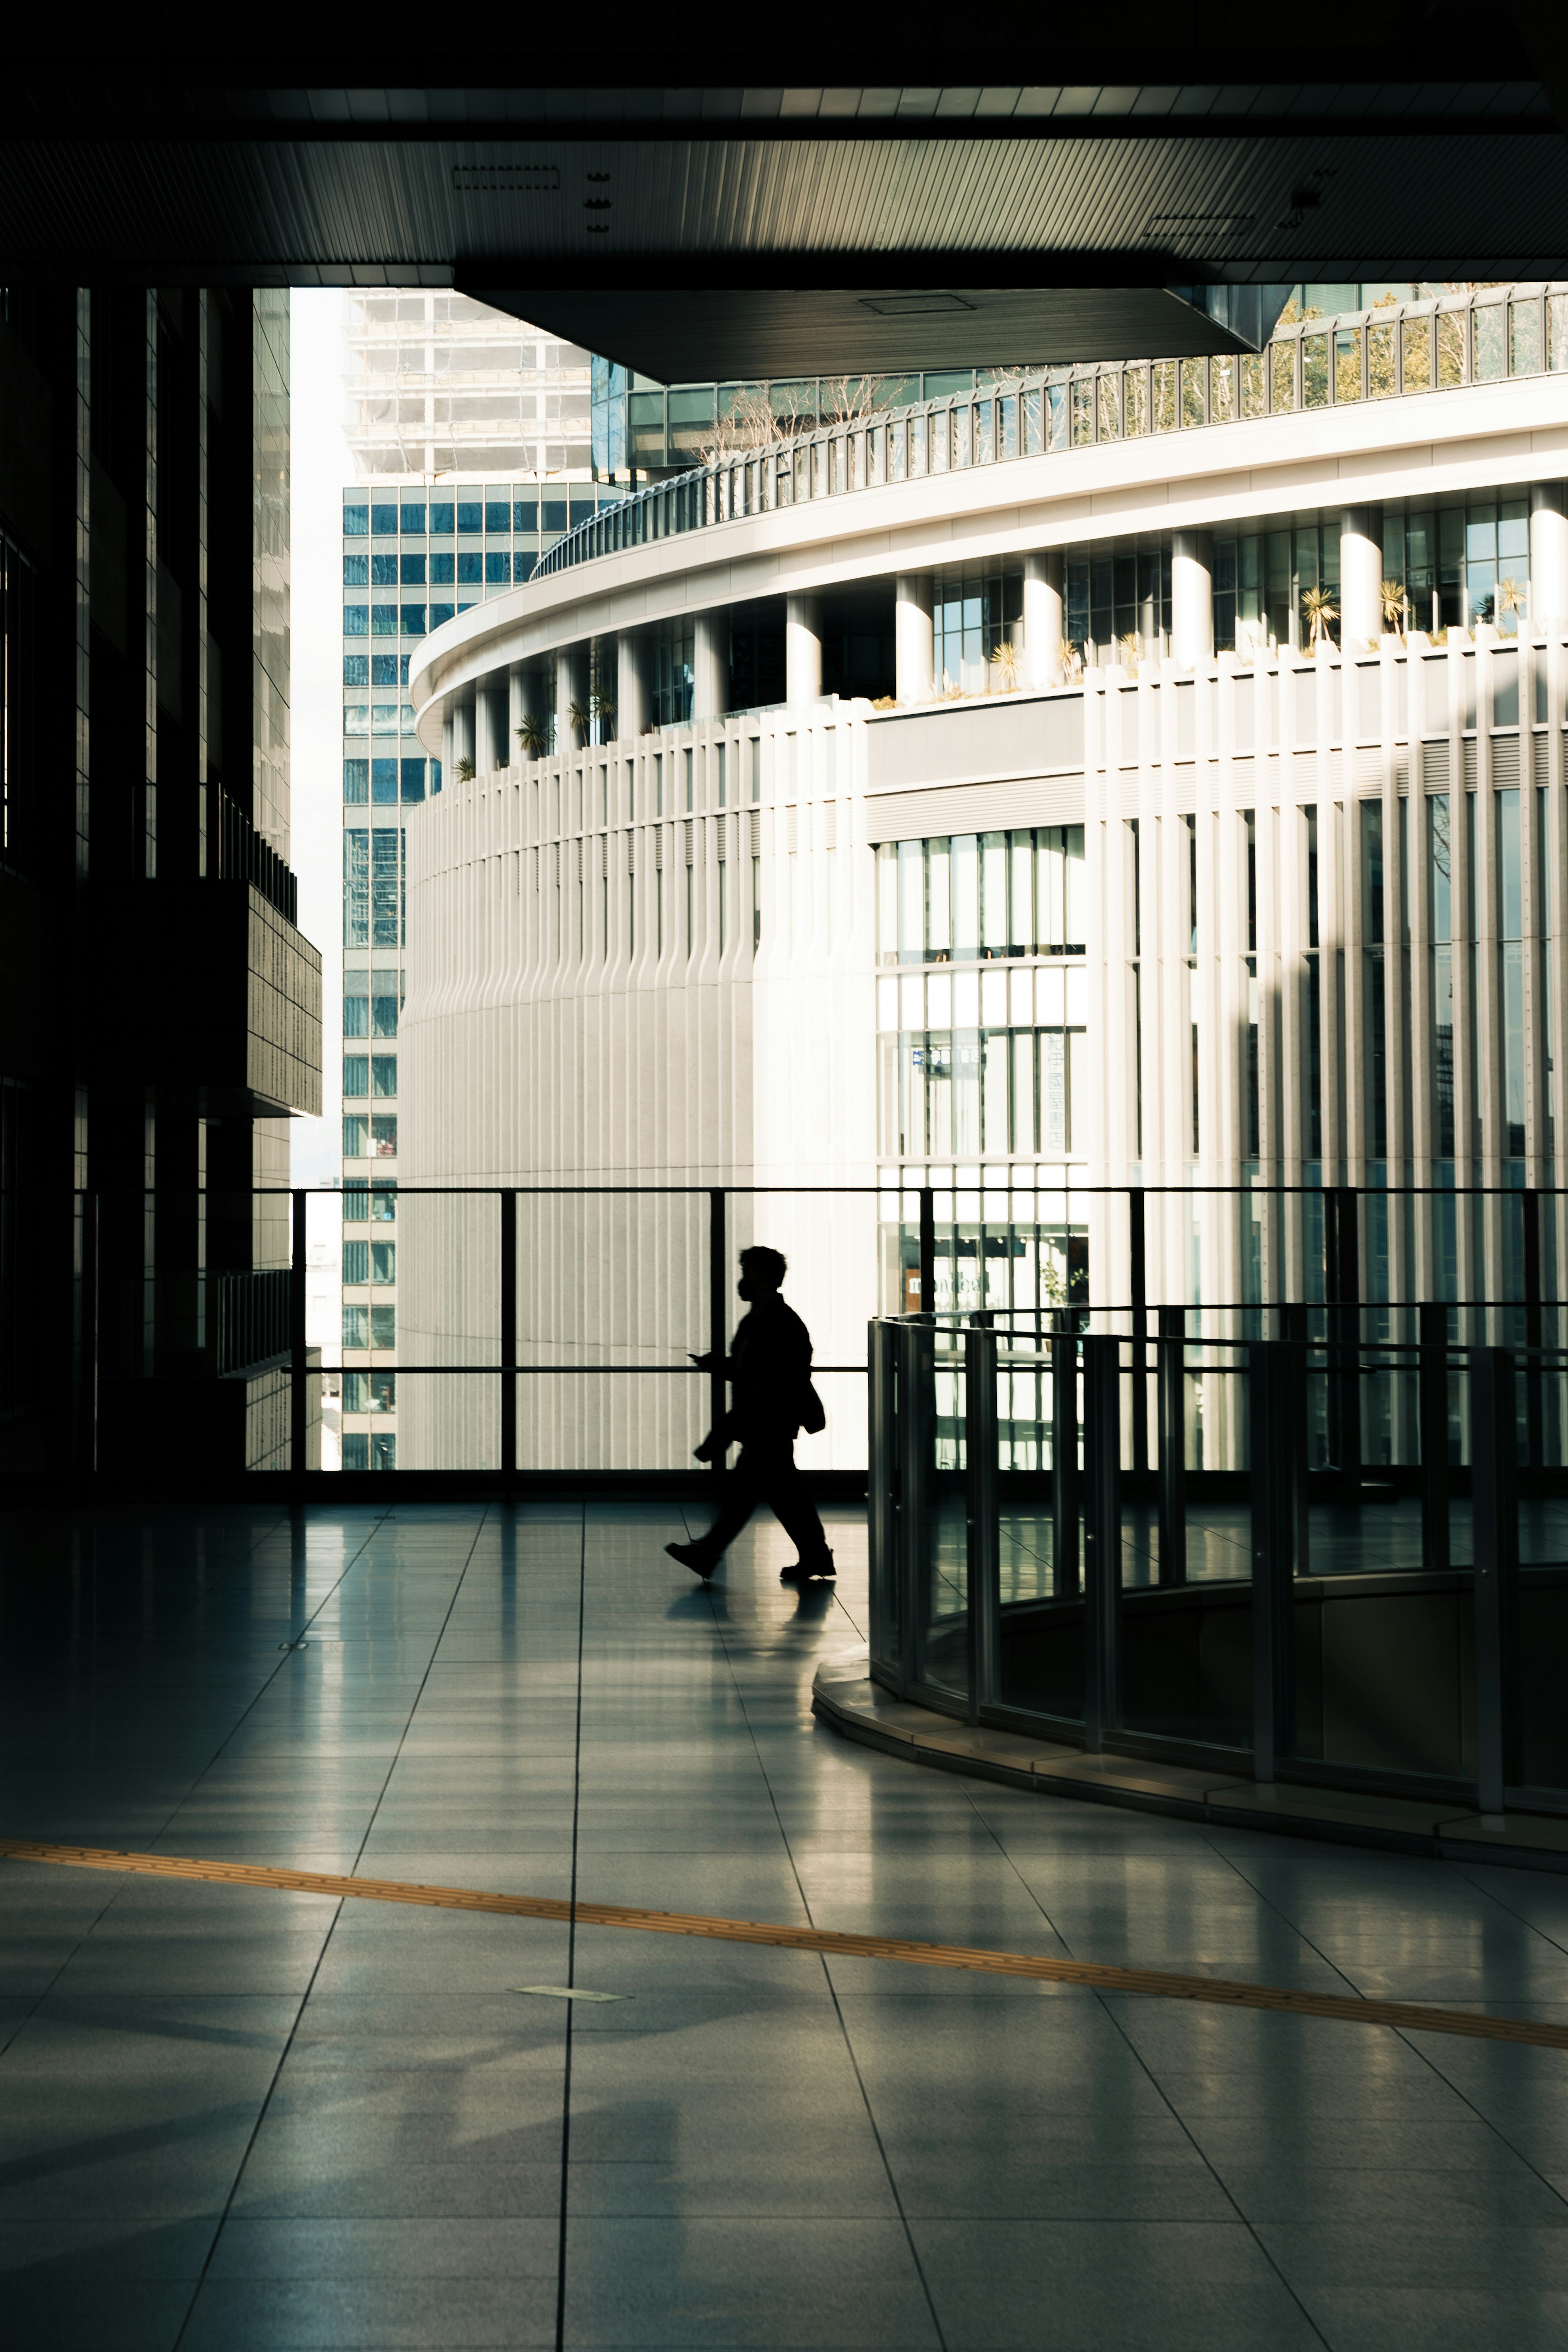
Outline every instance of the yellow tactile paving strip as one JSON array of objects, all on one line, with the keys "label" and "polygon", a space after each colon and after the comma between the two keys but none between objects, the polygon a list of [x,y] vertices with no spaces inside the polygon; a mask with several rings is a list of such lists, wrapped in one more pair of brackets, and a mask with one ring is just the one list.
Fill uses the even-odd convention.
[{"label": "yellow tactile paving strip", "polygon": [[163,1855],[0,1839],[0,1858],[229,1885],[268,1888],[334,1898],[375,1901],[688,1937],[817,1953],[841,1958],[879,1959],[1084,1986],[1091,1989],[1555,2049],[1568,2050],[1568,2025],[1499,2017],[1405,2002],[1321,1994],[1246,1982],[1131,1969],[1078,1960],[623,1906]]}]

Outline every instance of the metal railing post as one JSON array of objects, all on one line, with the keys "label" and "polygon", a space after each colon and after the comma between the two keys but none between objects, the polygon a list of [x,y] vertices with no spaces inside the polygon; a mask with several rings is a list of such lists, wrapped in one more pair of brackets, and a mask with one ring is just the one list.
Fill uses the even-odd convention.
[{"label": "metal railing post", "polygon": [[897,1360],[898,1325],[873,1318],[868,1328],[868,1502],[869,1647],[872,1663],[894,1664],[900,1656],[898,1457]]},{"label": "metal railing post", "polygon": [[1340,1475],[1348,1486],[1360,1486],[1362,1475],[1360,1344],[1361,1340],[1358,1205],[1359,1195],[1354,1189],[1341,1187],[1325,1195],[1326,1226],[1330,1258],[1328,1293],[1331,1303],[1331,1338],[1338,1340],[1337,1360],[1331,1380],[1331,1394],[1333,1398],[1332,1435]]},{"label": "metal railing post", "polygon": [[516,1370],[518,1339],[518,1192],[509,1189],[500,1192],[500,1467],[504,1482],[510,1484],[516,1475],[518,1449],[518,1378]]},{"label": "metal railing post", "polygon": [[969,1717],[978,1723],[981,1706],[994,1703],[999,1599],[997,1340],[993,1329],[970,1328],[964,1336],[966,1422],[967,1586],[969,1645]]},{"label": "metal railing post", "polygon": [[931,1455],[931,1423],[934,1402],[934,1334],[929,1322],[914,1320],[902,1325],[899,1334],[897,1443],[899,1495],[898,1599],[900,1694],[905,1696],[915,1678],[922,1609],[922,1589],[929,1556],[929,1522]]},{"label": "metal railing post", "polygon": [[932,1317],[935,1311],[934,1284],[935,1250],[934,1191],[931,1186],[923,1186],[920,1195],[920,1312],[928,1318]]},{"label": "metal railing post", "polygon": [[711,1466],[722,1478],[730,1453],[723,1441],[725,1402],[728,1386],[723,1363],[730,1351],[724,1322],[724,1291],[728,1268],[724,1242],[724,1187],[716,1184],[708,1196],[708,1422],[715,1440]]},{"label": "metal railing post", "polygon": [[1529,1188],[1521,1194],[1522,1234],[1522,1272],[1524,1307],[1524,1344],[1528,1353],[1525,1370],[1525,1396],[1528,1439],[1527,1463],[1531,1471],[1539,1471],[1544,1465],[1542,1371],[1540,1352],[1542,1343],[1542,1291],[1541,1237],[1542,1196],[1538,1190]]},{"label": "metal railing post", "polygon": [[1514,1360],[1510,1350],[1480,1347],[1470,1351],[1470,1368],[1476,1756],[1479,1806],[1483,1815],[1501,1816],[1507,1789],[1517,1780],[1517,1718],[1514,1647],[1518,1615],[1517,1424]]},{"label": "metal railing post", "polygon": [[1248,1362],[1251,1512],[1253,1728],[1254,1774],[1260,1785],[1272,1785],[1279,1759],[1290,1755],[1294,1746],[1293,1611],[1301,1464],[1297,1402],[1304,1368],[1299,1349],[1288,1342],[1251,1342]]},{"label": "metal railing post", "polygon": [[1079,1590],[1079,1493],[1078,1402],[1078,1338],[1069,1311],[1058,1311],[1051,1343],[1052,1391],[1052,1454],[1053,1591],[1056,1600],[1076,1597]]},{"label": "metal railing post", "polygon": [[1418,1390],[1423,1565],[1427,1570],[1446,1570],[1450,1565],[1447,1308],[1440,1304],[1424,1303],[1419,1307]]},{"label": "metal railing post", "polygon": [[1158,1542],[1158,1583],[1163,1586],[1180,1586],[1186,1582],[1185,1502],[1185,1426],[1184,1308],[1166,1306],[1158,1309],[1159,1335],[1156,1351]]},{"label": "metal railing post", "polygon": [[1147,1334],[1146,1297],[1146,1231],[1144,1193],[1140,1188],[1129,1192],[1130,1281],[1132,1343],[1131,1362],[1131,1468],[1135,1474],[1146,1474],[1149,1465],[1145,1341]]},{"label": "metal railing post", "polygon": [[81,1269],[79,1311],[78,1460],[84,1474],[95,1474],[98,1465],[99,1339],[99,1202],[96,1192],[81,1194]]},{"label": "metal railing post", "polygon": [[1121,1692],[1121,1566],[1120,1339],[1112,1334],[1084,1338],[1084,1404],[1085,1497],[1083,1569],[1084,1609],[1084,1742],[1087,1752],[1100,1752],[1106,1736],[1120,1727]]},{"label": "metal railing post", "polygon": [[290,1311],[290,1433],[289,1472],[295,1482],[302,1478],[306,1466],[309,1411],[306,1340],[307,1329],[307,1230],[308,1193],[302,1187],[291,1190]]}]

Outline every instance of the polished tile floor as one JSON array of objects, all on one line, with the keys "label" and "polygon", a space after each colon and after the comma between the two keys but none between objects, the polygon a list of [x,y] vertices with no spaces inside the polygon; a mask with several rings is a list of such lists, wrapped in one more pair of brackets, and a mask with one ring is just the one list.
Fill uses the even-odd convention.
[{"label": "polished tile floor", "polygon": [[[599,1929],[523,1922],[0,1863],[0,2346],[11,2352],[280,2352],[280,2347],[656,2347],[984,2352],[1554,2352],[1568,2337],[1568,2056],[1321,2022]],[[839,1521],[840,1588],[781,1589],[782,1536],[766,1522],[703,1591],[661,1553],[680,1525],[657,1507],[601,1506],[11,1515],[0,1527],[0,1833],[878,1930],[1568,2018],[1568,1884],[1180,1824],[988,1788],[846,1746],[809,1717],[812,1671],[864,1635],[864,1527]],[[510,1989],[568,1980],[623,2000],[575,2007]]]}]

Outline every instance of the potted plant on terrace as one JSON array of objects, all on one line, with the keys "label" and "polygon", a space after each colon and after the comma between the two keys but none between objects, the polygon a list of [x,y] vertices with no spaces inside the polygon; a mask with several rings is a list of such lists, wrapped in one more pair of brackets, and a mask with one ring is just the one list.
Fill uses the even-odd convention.
[{"label": "potted plant on terrace", "polygon": [[1329,625],[1339,618],[1338,609],[1331,601],[1331,591],[1320,585],[1307,590],[1302,594],[1302,611],[1309,623],[1309,654],[1316,656],[1322,650],[1334,648]]}]

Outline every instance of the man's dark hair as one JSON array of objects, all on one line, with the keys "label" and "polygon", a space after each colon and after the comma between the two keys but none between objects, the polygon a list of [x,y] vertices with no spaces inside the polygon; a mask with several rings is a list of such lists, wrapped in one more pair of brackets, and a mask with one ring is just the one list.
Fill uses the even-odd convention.
[{"label": "man's dark hair", "polygon": [[782,1285],[787,1271],[787,1262],[782,1253],[764,1245],[756,1245],[742,1250],[739,1255],[742,1270],[754,1273],[760,1279],[776,1288]]}]

